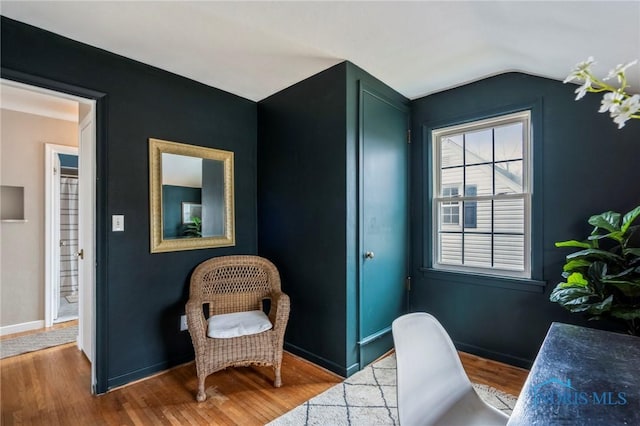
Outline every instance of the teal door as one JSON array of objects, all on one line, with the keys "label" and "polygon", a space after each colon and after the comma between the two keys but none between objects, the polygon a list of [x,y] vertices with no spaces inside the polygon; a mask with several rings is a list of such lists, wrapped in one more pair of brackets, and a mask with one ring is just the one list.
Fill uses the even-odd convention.
[{"label": "teal door", "polygon": [[377,95],[365,86],[361,86],[360,99],[360,187],[361,191],[360,232],[359,332],[360,368],[365,366],[393,347],[391,322],[406,311],[408,258],[408,110],[404,105],[392,103]]}]

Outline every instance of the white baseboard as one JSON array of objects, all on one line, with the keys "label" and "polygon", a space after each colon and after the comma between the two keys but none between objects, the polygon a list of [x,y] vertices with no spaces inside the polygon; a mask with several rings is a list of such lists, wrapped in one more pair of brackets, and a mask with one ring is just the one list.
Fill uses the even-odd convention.
[{"label": "white baseboard", "polygon": [[39,329],[45,327],[45,323],[42,319],[38,321],[35,321],[17,324],[0,327],[0,336],[28,331]]}]

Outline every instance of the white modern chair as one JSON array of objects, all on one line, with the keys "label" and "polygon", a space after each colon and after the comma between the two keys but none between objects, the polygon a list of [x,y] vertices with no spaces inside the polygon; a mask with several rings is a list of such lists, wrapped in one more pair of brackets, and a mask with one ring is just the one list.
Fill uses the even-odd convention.
[{"label": "white modern chair", "polygon": [[392,329],[397,361],[397,401],[399,418],[401,426],[426,425],[447,425],[458,426],[479,425],[484,426],[507,424],[509,416],[484,402],[475,391],[463,368],[457,352],[447,332],[432,315],[425,313],[412,313],[400,317],[393,321]]}]

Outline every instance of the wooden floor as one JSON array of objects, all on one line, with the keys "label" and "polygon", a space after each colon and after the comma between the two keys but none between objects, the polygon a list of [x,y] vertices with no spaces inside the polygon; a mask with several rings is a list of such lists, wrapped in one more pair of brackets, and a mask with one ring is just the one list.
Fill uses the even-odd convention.
[{"label": "wooden floor", "polygon": [[459,352],[464,368],[472,382],[484,384],[491,386],[504,392],[515,396],[519,395],[529,372],[528,370],[486,359],[470,354]]},{"label": "wooden floor", "polygon": [[[89,391],[90,365],[74,343],[0,360],[1,425],[255,425],[263,425],[341,381],[340,377],[291,354],[285,353],[282,370],[283,387],[277,389],[272,387],[272,372],[269,368],[252,367],[227,369],[208,378],[208,400],[199,404],[195,400],[197,384],[194,364],[190,363],[99,396],[92,396]],[[461,358],[471,381],[489,385],[508,393],[518,396],[528,371],[462,353]]]}]

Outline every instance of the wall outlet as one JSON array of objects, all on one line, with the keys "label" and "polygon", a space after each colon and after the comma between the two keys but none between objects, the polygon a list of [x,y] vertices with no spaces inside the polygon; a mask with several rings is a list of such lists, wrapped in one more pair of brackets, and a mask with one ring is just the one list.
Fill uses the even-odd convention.
[{"label": "wall outlet", "polygon": [[184,331],[188,329],[188,327],[186,315],[182,315],[180,318],[180,331]]}]

